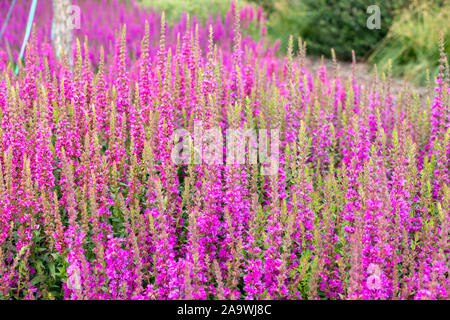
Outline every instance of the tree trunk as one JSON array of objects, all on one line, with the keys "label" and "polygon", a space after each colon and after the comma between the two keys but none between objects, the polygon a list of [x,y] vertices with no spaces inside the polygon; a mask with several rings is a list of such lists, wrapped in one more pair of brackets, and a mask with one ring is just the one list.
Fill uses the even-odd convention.
[{"label": "tree trunk", "polygon": [[53,14],[52,35],[53,47],[57,56],[60,57],[63,51],[65,56],[69,58],[69,61],[71,61],[72,38],[73,37],[72,32],[73,27],[72,26],[71,5],[71,0],[53,0]]}]

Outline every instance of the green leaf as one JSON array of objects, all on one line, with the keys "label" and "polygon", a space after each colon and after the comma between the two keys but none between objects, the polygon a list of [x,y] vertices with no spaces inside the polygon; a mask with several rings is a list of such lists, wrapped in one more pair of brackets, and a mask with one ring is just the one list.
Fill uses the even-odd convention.
[{"label": "green leaf", "polygon": [[40,280],[39,276],[35,276],[30,282],[30,284],[34,286],[38,283],[40,282]]},{"label": "green leaf", "polygon": [[56,274],[55,267],[54,263],[50,263],[49,265],[50,273],[53,279],[57,278],[56,277]]}]

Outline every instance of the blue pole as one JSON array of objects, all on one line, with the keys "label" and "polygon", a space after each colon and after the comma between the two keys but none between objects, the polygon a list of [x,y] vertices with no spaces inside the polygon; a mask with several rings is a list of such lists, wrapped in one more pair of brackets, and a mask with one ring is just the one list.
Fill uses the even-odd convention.
[{"label": "blue pole", "polygon": [[[25,49],[31,30],[35,13],[37,2],[37,0],[33,0],[28,17],[28,19],[25,34],[20,52],[19,56],[19,60],[20,60],[24,57],[23,56]],[[18,64],[16,64],[15,72],[17,75],[18,71]]]},{"label": "blue pole", "polygon": [[[52,19],[51,34],[51,40],[53,43],[54,35],[54,18]],[[54,0],[52,0],[52,6],[53,14],[55,14],[55,7]]]}]

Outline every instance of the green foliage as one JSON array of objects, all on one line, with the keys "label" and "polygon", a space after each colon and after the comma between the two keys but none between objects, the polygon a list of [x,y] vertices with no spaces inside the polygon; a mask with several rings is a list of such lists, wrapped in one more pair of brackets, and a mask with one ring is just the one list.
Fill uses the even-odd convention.
[{"label": "green foliage", "polygon": [[252,2],[263,8],[266,14],[271,15],[275,10],[275,5],[276,1],[272,0],[249,0],[247,1]]},{"label": "green foliage", "polygon": [[[231,7],[232,0],[139,0],[138,2],[145,7],[161,12],[165,12],[167,21],[171,24],[179,21],[184,13],[188,13],[191,17],[195,16],[198,21],[202,23],[206,22],[211,17],[216,18],[214,17],[221,16],[223,20]],[[250,23],[242,32],[244,36],[248,35],[255,39],[259,39],[261,31],[259,25],[255,23]],[[240,0],[235,0],[235,5],[240,9],[250,4],[246,1]],[[227,27],[232,28],[232,26],[224,26]]]},{"label": "green foliage", "polygon": [[427,70],[429,70],[431,80],[438,74],[440,54],[439,53],[439,32],[442,31],[444,37],[445,51],[449,56],[450,50],[450,2],[446,1],[416,1],[408,10],[404,10],[394,21],[390,31],[387,36],[378,46],[370,58],[371,63],[376,63],[378,68],[384,71],[388,69],[388,61],[392,59],[392,72],[394,76],[401,76],[408,80],[424,85],[427,81]]},{"label": "green foliage", "polygon": [[[231,0],[139,0],[138,2],[147,7],[152,8],[160,12],[164,11],[169,22],[178,21],[184,12],[188,13],[192,16],[194,15],[202,21],[206,21],[211,14],[224,16],[230,7]],[[244,1],[239,1],[239,5],[242,5]]]},{"label": "green foliage", "polygon": [[[288,40],[290,33],[295,37],[300,36],[307,42],[308,53],[314,55],[323,55],[330,56],[330,48],[334,48],[338,59],[351,60],[351,50],[355,50],[357,57],[367,57],[379,41],[387,34],[397,8],[404,7],[408,0],[388,0],[384,1],[364,0],[348,0],[344,1],[326,0],[266,0],[262,3],[270,16],[268,24],[268,31],[273,37],[281,39],[281,48],[287,48]],[[367,13],[367,8],[372,5],[380,6],[381,22],[381,29],[367,29],[367,19],[372,15]],[[260,4],[260,1],[253,1]]]}]

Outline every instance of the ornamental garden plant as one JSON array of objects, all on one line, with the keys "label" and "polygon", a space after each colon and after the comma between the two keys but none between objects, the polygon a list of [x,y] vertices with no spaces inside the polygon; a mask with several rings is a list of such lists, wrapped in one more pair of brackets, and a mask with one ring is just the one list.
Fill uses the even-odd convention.
[{"label": "ornamental garden plant", "polygon": [[[252,6],[232,6],[224,18],[218,17],[199,23],[194,16],[183,15],[177,23],[167,24],[164,14],[140,8],[135,2],[73,1],[81,8],[81,28],[74,32],[73,50],[58,58],[53,52],[50,39],[51,15],[43,6],[37,8],[36,19],[23,61],[17,59],[29,4],[18,2],[0,44],[0,299],[448,299],[450,294],[449,266],[450,156],[449,70],[443,39],[435,44],[440,49],[439,68],[432,92],[423,100],[410,89],[392,90],[390,72],[374,74],[371,84],[361,84],[356,73],[347,78],[340,77],[339,71],[322,66],[316,74],[310,71],[306,58],[307,44],[291,36],[285,56],[276,55],[278,47],[267,40],[264,13]],[[253,132],[257,135],[233,135],[241,148],[242,162],[233,158],[227,132]],[[214,151],[218,161],[195,161],[198,154],[209,155]],[[2,1],[0,9],[3,18],[9,6]]]}]

